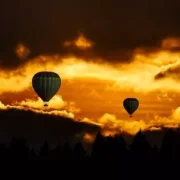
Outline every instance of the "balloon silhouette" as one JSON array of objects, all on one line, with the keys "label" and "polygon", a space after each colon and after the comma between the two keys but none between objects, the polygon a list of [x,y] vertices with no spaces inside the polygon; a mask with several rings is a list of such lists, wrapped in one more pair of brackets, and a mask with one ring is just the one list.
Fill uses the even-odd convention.
[{"label": "balloon silhouette", "polygon": [[123,105],[125,109],[128,113],[131,118],[132,116],[132,114],[138,109],[139,105],[139,101],[135,98],[127,98],[123,101]]},{"label": "balloon silhouette", "polygon": [[61,83],[61,79],[59,75],[54,72],[49,72],[43,71],[35,74],[32,79],[32,85],[34,90],[37,94],[43,101],[44,102],[44,106],[48,106],[48,103],[52,98],[58,91],[60,87]]}]

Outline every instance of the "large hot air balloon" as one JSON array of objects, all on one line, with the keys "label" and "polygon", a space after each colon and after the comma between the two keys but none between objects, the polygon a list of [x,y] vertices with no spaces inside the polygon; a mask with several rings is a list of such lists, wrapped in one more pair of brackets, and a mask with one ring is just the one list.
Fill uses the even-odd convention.
[{"label": "large hot air balloon", "polygon": [[130,117],[132,117],[132,114],[138,109],[139,105],[139,101],[135,98],[127,98],[123,101],[123,105],[126,111],[129,113]]},{"label": "large hot air balloon", "polygon": [[61,83],[61,79],[59,75],[54,72],[51,72],[43,71],[35,74],[32,79],[32,85],[34,89],[34,90],[37,94],[43,101],[44,102],[44,106],[48,106],[48,103],[51,99],[58,91],[60,87]]}]

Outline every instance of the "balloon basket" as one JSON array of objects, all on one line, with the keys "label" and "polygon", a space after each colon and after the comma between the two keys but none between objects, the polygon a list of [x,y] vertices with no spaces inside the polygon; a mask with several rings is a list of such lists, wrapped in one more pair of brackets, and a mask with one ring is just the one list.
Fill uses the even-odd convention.
[{"label": "balloon basket", "polygon": [[48,107],[48,102],[44,102],[44,107]]}]

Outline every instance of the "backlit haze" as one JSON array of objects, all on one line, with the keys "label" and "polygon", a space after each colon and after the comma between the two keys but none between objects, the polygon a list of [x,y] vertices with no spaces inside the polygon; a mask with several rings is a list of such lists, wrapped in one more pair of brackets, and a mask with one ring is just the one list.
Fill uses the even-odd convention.
[{"label": "backlit haze", "polygon": [[[180,39],[173,37],[169,37],[162,40],[157,47],[148,49],[142,48],[137,48],[132,51],[132,56],[128,62],[122,64],[123,58],[111,63],[111,59],[106,59],[98,57],[92,57],[88,59],[71,55],[71,53],[63,56],[57,54],[49,55],[42,55],[31,58],[27,57],[31,53],[31,49],[22,44],[18,44],[14,51],[21,60],[28,59],[24,64],[15,69],[7,70],[1,69],[0,74],[0,97],[1,101],[0,106],[1,109],[15,108],[20,109],[30,109],[38,113],[54,114],[58,116],[64,116],[72,118],[75,121],[85,122],[98,125],[101,129],[104,135],[115,134],[123,131],[127,133],[134,134],[140,129],[145,130],[149,129],[156,130],[165,127],[177,127],[180,123],[180,67],[180,54],[177,50],[180,46]],[[31,81],[33,76],[37,71],[53,71],[59,74],[62,80],[62,84],[60,89],[56,96],[50,102],[48,108],[43,107],[43,101],[36,95],[31,86]],[[78,37],[71,41],[65,41],[63,44],[64,48],[75,47],[85,51],[93,51],[93,47],[97,44],[91,40],[86,38],[84,34],[80,33]],[[128,97],[136,97],[140,103],[138,110],[134,114],[132,118],[129,118],[128,114],[124,109],[122,104],[123,100]],[[86,134],[85,138],[90,139],[92,135]]]}]

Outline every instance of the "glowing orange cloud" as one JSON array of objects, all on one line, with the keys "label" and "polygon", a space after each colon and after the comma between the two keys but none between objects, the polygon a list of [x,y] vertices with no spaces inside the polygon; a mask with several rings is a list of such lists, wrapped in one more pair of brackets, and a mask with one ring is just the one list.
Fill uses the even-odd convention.
[{"label": "glowing orange cloud", "polygon": [[86,142],[92,143],[94,141],[95,137],[95,135],[93,134],[87,133],[83,136],[83,140]]},{"label": "glowing orange cloud", "polygon": [[30,53],[30,51],[27,47],[22,44],[18,44],[18,46],[17,46],[15,51],[17,56],[22,60],[27,58]]},{"label": "glowing orange cloud", "polygon": [[74,46],[80,49],[88,49],[92,47],[93,45],[93,43],[89,40],[82,34],[80,34],[78,38],[73,41],[66,41],[64,44],[65,47]]},{"label": "glowing orange cloud", "polygon": [[176,38],[178,37],[174,38],[176,37],[171,37],[164,39],[161,44],[162,48],[168,49],[179,48],[180,48],[180,38]]},{"label": "glowing orange cloud", "polygon": [[[19,102],[15,102],[10,105],[8,104],[4,105],[4,104],[0,102],[0,109],[4,109],[3,110],[14,108],[15,109],[29,110],[33,111],[37,113],[50,114],[61,116],[64,116],[69,118],[73,118],[75,117],[73,113],[79,111],[79,109],[77,109],[73,106],[75,105],[71,103],[68,104],[67,102],[63,101],[62,97],[56,96],[51,100],[51,107],[44,107],[42,106],[42,102],[38,97],[38,100],[33,100],[27,99],[23,101]],[[70,109],[71,111],[68,110]]]},{"label": "glowing orange cloud", "polygon": [[[92,59],[93,61],[88,62],[84,59],[77,58],[72,56],[61,57],[60,55],[46,56],[42,55],[30,60],[19,68],[11,71],[1,69],[0,74],[0,96],[2,100],[0,107],[2,109],[11,108],[30,109],[38,113],[44,113],[67,116],[72,118],[76,121],[79,121],[94,124],[100,127],[104,135],[112,134],[113,135],[120,132],[126,132],[134,135],[139,129],[144,130],[156,130],[165,127],[177,127],[180,122],[180,82],[170,77],[157,81],[154,77],[160,72],[167,70],[168,68],[180,65],[180,53],[167,51],[163,49],[158,50],[160,51],[145,53],[136,50],[130,64],[122,64],[117,62],[112,64],[107,62],[103,59]],[[62,85],[59,92],[49,103],[49,107],[45,109],[42,102],[35,93],[32,88],[31,83],[33,75],[39,71],[44,71],[45,69],[49,71],[53,71],[59,74],[62,79]],[[137,97],[140,102],[139,108],[134,115],[130,120],[127,113],[124,109],[122,103],[125,97]],[[74,45],[81,46],[80,41],[73,41]],[[4,93],[10,93],[5,97]],[[86,135],[85,139],[91,136]],[[23,98],[23,93],[25,94]]]}]

